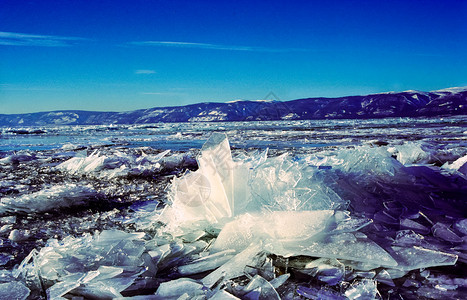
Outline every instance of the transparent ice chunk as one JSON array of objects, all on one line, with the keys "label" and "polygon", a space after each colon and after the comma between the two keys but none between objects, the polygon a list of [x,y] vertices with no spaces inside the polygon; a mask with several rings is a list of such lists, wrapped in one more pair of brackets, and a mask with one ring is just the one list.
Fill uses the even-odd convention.
[{"label": "transparent ice chunk", "polygon": [[388,148],[388,150],[392,155],[396,155],[398,161],[404,165],[417,164],[427,163],[430,158],[430,154],[425,151],[420,143],[410,142],[406,142],[406,143],[392,147]]},{"label": "transparent ice chunk", "polygon": [[255,256],[261,251],[263,247],[260,243],[251,245],[214,271],[202,279],[202,283],[207,287],[212,288],[215,284],[221,280],[226,280],[238,277],[244,274],[244,270],[247,265],[251,266],[255,265],[256,260]]},{"label": "transparent ice chunk", "polygon": [[322,258],[314,261],[305,265],[304,269],[300,270],[300,272],[317,278],[319,280],[325,282],[330,285],[335,285],[342,280],[345,274],[345,265],[335,259]]},{"label": "transparent ice chunk", "polygon": [[171,205],[164,210],[159,220],[167,225],[167,230],[175,234],[179,231],[186,231],[195,227],[201,229],[212,227],[221,229],[223,225],[234,217],[246,213],[275,210],[288,211],[319,210],[332,209],[343,206],[345,202],[331,189],[323,186],[321,181],[313,176],[313,167],[303,167],[286,155],[273,158],[266,158],[267,152],[246,158],[234,160],[231,155],[229,143],[225,134],[213,134],[203,147],[198,158],[199,169],[195,172],[187,172],[183,177],[173,179],[169,195],[171,200]]},{"label": "transparent ice chunk", "polygon": [[219,290],[213,295],[208,299],[213,300],[230,300],[228,299],[234,300],[238,300],[240,299],[224,290]]},{"label": "transparent ice chunk", "polygon": [[35,213],[49,211],[55,209],[82,205],[88,202],[96,196],[97,192],[90,186],[81,186],[74,184],[65,184],[61,185],[57,185],[29,194],[22,195],[18,197],[5,197],[1,199],[0,208],[0,215],[3,214],[19,212],[20,213]]},{"label": "transparent ice chunk", "polygon": [[68,293],[101,298],[110,296],[114,297],[121,296],[119,293],[131,285],[138,276],[143,273],[146,269],[143,265],[142,255],[145,250],[144,233],[128,233],[116,230],[108,230],[92,236],[88,234],[77,238],[70,236],[61,241],[49,240],[46,246],[38,252],[34,250],[21,264],[16,273],[17,278],[21,273],[25,278],[29,276],[40,276],[44,282],[52,286],[47,286],[49,297],[58,298]]},{"label": "transparent ice chunk", "polygon": [[445,163],[442,167],[444,169],[453,172],[458,171],[463,174],[466,175],[467,175],[467,155],[464,156],[459,158],[450,164],[449,163]]},{"label": "transparent ice chunk", "polygon": [[7,300],[12,299],[23,300],[27,298],[29,296],[30,292],[29,288],[26,287],[23,283],[16,281],[10,281],[12,282],[0,283],[0,299],[4,299]]},{"label": "transparent ice chunk", "polygon": [[362,279],[364,280],[354,282],[349,289],[346,290],[344,294],[348,299],[352,299],[371,300],[376,299],[376,297],[379,293],[377,289],[377,286],[376,281],[369,279]]},{"label": "transparent ice chunk", "polygon": [[205,295],[207,291],[203,289],[203,284],[202,284],[195,280],[187,278],[178,279],[162,283],[157,290],[155,295],[161,299],[177,299],[184,294],[186,294],[192,298],[196,296]]},{"label": "transparent ice chunk", "polygon": [[180,266],[178,269],[178,272],[183,275],[187,275],[199,273],[214,269],[222,265],[231,259],[235,254],[235,250],[231,249],[228,249],[223,251],[200,258],[194,261],[187,265]]},{"label": "transparent ice chunk", "polygon": [[233,249],[240,250],[244,249],[253,242],[257,240],[266,240],[272,243],[277,243],[277,241],[302,241],[317,235],[322,232],[327,228],[329,218],[335,213],[331,209],[324,211],[278,211],[267,214],[245,214],[224,226],[217,239],[212,247],[212,251],[218,251],[222,249]]},{"label": "transparent ice chunk", "polygon": [[418,246],[408,247],[401,247],[393,246],[392,248],[393,252],[392,255],[398,264],[396,268],[401,270],[406,271],[422,268],[432,267],[437,266],[454,265],[458,259],[457,255],[447,253],[430,249],[423,248]]},{"label": "transparent ice chunk", "polygon": [[[74,174],[92,175],[98,177],[111,178],[129,175],[139,175],[148,172],[153,173],[159,171],[162,167],[163,158],[171,151],[169,150],[164,151],[156,155],[148,155],[141,151],[141,154],[128,154],[115,150],[109,153],[104,154],[97,150],[87,156],[76,156],[58,165],[56,169],[69,173]],[[164,164],[168,167],[172,167],[183,162],[179,157],[168,159],[168,161]]]},{"label": "transparent ice chunk", "polygon": [[276,278],[272,279],[270,282],[272,286],[276,289],[283,285],[290,277],[290,275],[292,274],[289,273],[281,275]]},{"label": "transparent ice chunk", "polygon": [[[212,251],[219,251],[225,249],[235,249],[239,252],[251,243],[262,241],[266,249],[272,253],[286,257],[303,255],[333,258],[339,258],[369,263],[379,266],[396,266],[397,264],[387,252],[368,238],[358,237],[347,231],[355,231],[363,223],[357,222],[355,224],[349,223],[345,226],[336,225],[336,220],[346,221],[340,213],[335,216],[334,211],[329,210],[325,211],[280,211],[267,214],[250,215],[250,214],[243,215],[230,223],[226,224],[212,247]],[[333,232],[337,227],[341,231]]]},{"label": "transparent ice chunk", "polygon": [[244,289],[244,292],[247,294],[242,298],[247,299],[260,299],[264,300],[273,299],[280,300],[280,296],[272,285],[272,284],[262,277],[256,274],[251,280]]},{"label": "transparent ice chunk", "polygon": [[335,157],[335,167],[348,173],[365,174],[371,174],[379,176],[385,175],[388,176],[393,176],[400,173],[404,167],[400,162],[391,157],[389,152],[382,148],[372,148],[368,146],[360,146],[353,149],[340,150]]}]

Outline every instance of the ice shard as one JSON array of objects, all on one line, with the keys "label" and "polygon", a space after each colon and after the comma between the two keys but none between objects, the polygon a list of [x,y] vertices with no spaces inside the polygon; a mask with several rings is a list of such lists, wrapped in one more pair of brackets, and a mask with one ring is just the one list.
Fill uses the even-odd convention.
[{"label": "ice shard", "polygon": [[155,295],[161,299],[179,299],[182,295],[187,294],[188,298],[186,299],[192,298],[206,294],[206,290],[203,290],[203,285],[197,281],[192,279],[183,278],[178,279],[162,283],[158,289]]},{"label": "ice shard", "polygon": [[425,248],[418,246],[407,247],[403,247],[393,246],[392,248],[393,252],[392,255],[397,262],[397,269],[405,271],[429,267],[438,266],[452,265],[456,263],[458,256],[453,254],[447,253],[440,251]]},{"label": "ice shard", "polygon": [[[94,236],[88,235],[78,238],[68,237],[61,241],[49,240],[47,247],[42,248],[36,255],[33,251],[32,256],[26,258],[24,263],[18,269],[17,276],[21,275],[25,278],[29,276],[40,276],[42,281],[52,285],[48,287],[47,292],[50,298],[58,298],[70,292],[85,296],[95,295],[99,297],[103,295],[122,296],[118,294],[128,287],[145,269],[141,255],[145,249],[143,239],[144,233],[130,233],[114,230],[100,232]],[[33,263],[28,264],[32,257]]]},{"label": "ice shard", "polygon": [[0,283],[0,299],[6,299],[4,300],[11,299],[23,300],[25,299],[29,296],[30,292],[29,288],[28,288],[22,283],[18,281],[12,281],[10,282],[4,283]]},{"label": "ice shard", "polygon": [[48,211],[55,209],[77,206],[87,203],[92,200],[95,199],[98,194],[91,186],[82,186],[72,183],[67,184],[57,185],[29,194],[25,194],[18,197],[6,197],[1,199],[0,206],[0,215],[16,213],[36,213]]}]

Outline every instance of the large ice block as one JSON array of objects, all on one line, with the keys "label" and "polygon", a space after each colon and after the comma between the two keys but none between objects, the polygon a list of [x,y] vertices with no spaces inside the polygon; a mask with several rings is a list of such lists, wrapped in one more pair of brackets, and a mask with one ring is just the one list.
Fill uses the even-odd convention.
[{"label": "large ice block", "polygon": [[169,195],[172,204],[165,209],[159,220],[167,225],[168,230],[173,232],[179,229],[186,231],[195,227],[201,228],[212,227],[219,229],[234,217],[246,213],[253,213],[265,211],[298,211],[334,209],[345,206],[346,202],[339,197],[333,190],[323,184],[313,173],[315,169],[306,165],[303,167],[285,154],[274,158],[267,158],[267,151],[257,154],[236,159],[232,158],[228,141],[226,135],[214,133],[203,147],[198,158],[199,169],[194,172],[187,172],[183,177],[173,179]]},{"label": "large ice block", "polygon": [[377,266],[384,266],[393,267],[397,265],[396,261],[383,249],[374,242],[365,237],[357,236],[352,233],[360,228],[364,222],[347,223],[347,226],[341,224],[349,221],[342,212],[336,213],[330,209],[325,211],[280,211],[254,215],[246,214],[225,225],[212,247],[212,251],[220,251],[226,249],[234,249],[240,251],[252,243],[263,242],[266,250],[272,253],[286,257],[302,255],[353,260],[373,264]]}]

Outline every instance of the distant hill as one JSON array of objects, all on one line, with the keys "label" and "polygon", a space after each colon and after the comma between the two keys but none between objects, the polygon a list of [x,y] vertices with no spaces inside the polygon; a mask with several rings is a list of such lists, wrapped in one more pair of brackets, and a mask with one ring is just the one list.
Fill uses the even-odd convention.
[{"label": "distant hill", "polygon": [[59,111],[22,114],[0,114],[0,126],[60,125],[134,124],[168,122],[183,122],[240,121],[283,120],[332,119],[360,119],[394,117],[408,117],[454,115],[467,115],[467,87],[463,88],[451,88],[429,92],[414,91],[396,92],[391,92],[361,96],[353,96],[334,98],[310,98],[285,101],[258,100],[252,101],[233,101],[225,103],[201,103],[183,106],[144,109],[126,112]]}]

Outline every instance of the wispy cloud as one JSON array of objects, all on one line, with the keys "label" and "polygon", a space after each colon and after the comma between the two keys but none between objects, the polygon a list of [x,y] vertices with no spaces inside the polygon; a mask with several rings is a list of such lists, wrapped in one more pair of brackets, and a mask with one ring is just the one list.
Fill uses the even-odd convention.
[{"label": "wispy cloud", "polygon": [[147,74],[145,75],[151,74],[155,74],[156,72],[156,71],[148,69],[138,69],[140,70],[136,70],[135,73],[136,74]]},{"label": "wispy cloud", "polygon": [[51,47],[65,47],[75,45],[79,43],[87,40],[87,39],[76,37],[57,36],[47,35],[40,35],[20,33],[10,32],[0,32],[0,45],[13,46],[28,46]]},{"label": "wispy cloud", "polygon": [[220,44],[200,43],[186,42],[164,41],[140,41],[138,42],[133,42],[129,43],[130,45],[141,46],[165,47],[184,48],[193,48],[213,50],[239,51],[269,52],[293,52],[308,51],[308,49],[294,48],[275,48],[261,47],[247,46],[225,45]]}]

